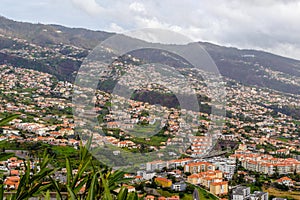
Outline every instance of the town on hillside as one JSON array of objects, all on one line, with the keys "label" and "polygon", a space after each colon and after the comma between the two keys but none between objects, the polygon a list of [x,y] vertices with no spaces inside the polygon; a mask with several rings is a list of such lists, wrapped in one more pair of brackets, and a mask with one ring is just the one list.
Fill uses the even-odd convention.
[{"label": "town on hillside", "polygon": [[[23,199],[31,197],[50,199],[131,199],[154,200],[230,199],[235,200],[265,200],[300,199],[300,117],[299,112],[300,100],[299,95],[286,93],[265,87],[244,84],[228,77],[223,77],[220,83],[226,93],[224,104],[224,115],[212,112],[212,108],[221,111],[222,105],[212,102],[213,94],[209,89],[208,82],[212,83],[216,80],[207,72],[186,67],[178,67],[178,72],[185,75],[190,84],[186,85],[174,76],[155,73],[153,83],[144,82],[144,75],[138,67],[144,61],[131,55],[116,59],[110,66],[111,71],[102,71],[98,88],[81,87],[72,82],[76,72],[64,80],[47,68],[40,70],[38,66],[31,66],[29,61],[37,62],[51,68],[56,63],[81,63],[89,50],[69,44],[58,44],[40,45],[15,36],[8,36],[0,31],[0,41],[7,41],[12,47],[0,48],[0,54],[10,55],[15,58],[23,58],[28,61],[3,62],[0,65],[0,197]],[[267,65],[255,64],[262,74],[274,81],[291,83],[292,86],[300,86],[300,78],[275,70]],[[135,92],[130,99],[111,92],[109,87],[128,72],[134,77],[119,84]],[[199,110],[181,109],[174,93],[185,96],[194,90],[199,106]],[[242,55],[238,63],[245,65],[249,64],[246,60],[254,56]],[[83,74],[93,79],[100,75],[82,71]],[[45,34],[52,30],[40,29]],[[54,34],[64,34],[59,29]],[[28,68],[19,66],[25,62]],[[210,78],[203,80],[202,74]],[[168,86],[164,88],[162,82]]]}]

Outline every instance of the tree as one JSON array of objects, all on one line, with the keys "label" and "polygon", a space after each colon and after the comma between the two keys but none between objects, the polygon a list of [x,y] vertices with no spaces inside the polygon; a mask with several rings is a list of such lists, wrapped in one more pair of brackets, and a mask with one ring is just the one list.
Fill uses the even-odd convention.
[{"label": "tree", "polygon": [[179,196],[181,200],[184,196],[184,193],[183,192],[179,192]]},{"label": "tree", "polygon": [[192,194],[194,192],[195,188],[196,187],[191,184],[187,184],[186,191],[188,194]]},{"label": "tree", "polygon": [[186,172],[184,173],[186,176],[190,176],[192,174],[190,172]]},{"label": "tree", "polygon": [[289,187],[285,185],[277,183],[274,183],[274,186],[280,190],[284,191],[288,191],[289,189]]},{"label": "tree", "polygon": [[278,168],[276,165],[275,167],[273,175],[273,178],[278,179],[279,177],[279,173]]}]

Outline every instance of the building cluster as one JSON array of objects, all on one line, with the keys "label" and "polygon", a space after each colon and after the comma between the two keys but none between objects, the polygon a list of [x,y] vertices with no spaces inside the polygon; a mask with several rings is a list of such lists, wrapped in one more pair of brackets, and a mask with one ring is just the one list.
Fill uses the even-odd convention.
[{"label": "building cluster", "polygon": [[266,174],[271,175],[275,173],[282,174],[287,174],[300,173],[300,161],[297,160],[293,158],[276,158],[271,155],[265,154],[254,153],[250,151],[242,152],[238,151],[239,153],[234,154],[229,156],[229,158],[234,160],[237,159],[241,162],[241,166],[248,170],[263,173],[261,174]]},{"label": "building cluster", "polygon": [[215,165],[212,164],[207,162],[197,162],[195,163],[190,163],[184,166],[184,171],[187,172],[191,173],[193,175],[188,176],[187,181],[188,182],[196,185],[200,185],[206,188],[212,193],[216,195],[226,195],[228,192],[228,181],[224,181],[223,176],[223,172],[215,169]]},{"label": "building cluster", "polygon": [[[49,60],[49,61],[57,59],[68,59],[76,61],[84,59],[83,58],[83,57],[79,55],[85,52],[85,50],[84,49],[71,45],[61,44],[57,44],[42,46],[37,45],[27,41],[27,40],[9,36],[7,37],[4,35],[0,34],[0,38],[3,37],[6,39],[10,40],[11,43],[13,43],[12,48],[1,48],[0,52],[15,56],[21,57],[36,61],[37,60]],[[41,31],[46,32],[52,32],[55,34],[60,34],[63,32],[60,30],[52,30],[44,29]]]},{"label": "building cluster", "polygon": [[234,200],[269,200],[269,196],[267,192],[258,191],[254,191],[251,195],[250,188],[250,187],[243,186],[239,186],[235,188],[232,191],[231,199]]},{"label": "building cluster", "polygon": [[[16,190],[18,187],[20,183],[20,179],[23,174],[24,174],[25,168],[24,161],[19,159],[16,157],[11,157],[5,161],[1,161],[0,164],[0,169],[3,173],[5,175],[5,179],[3,181],[4,188],[7,190]],[[37,167],[37,170],[39,170],[38,161],[32,161],[30,164],[32,168]]]},{"label": "building cluster", "polygon": [[[96,132],[102,128],[104,135],[94,134],[92,146],[108,143],[128,151],[135,151],[143,148],[149,151],[158,151],[172,145],[179,148],[185,145],[186,151],[178,152],[192,158],[169,160],[157,160],[146,163],[133,178],[137,181],[148,181],[153,180],[160,188],[170,188],[175,191],[186,191],[186,182],[204,187],[213,194],[221,196],[229,193],[228,181],[232,179],[236,169],[236,161],[247,170],[269,175],[277,173],[284,176],[274,182],[290,187],[296,184],[288,175],[295,173],[300,173],[300,161],[290,156],[300,152],[299,127],[300,122],[295,118],[284,113],[281,108],[289,107],[296,108],[300,106],[300,98],[296,95],[287,95],[268,89],[242,85],[229,79],[230,84],[221,83],[227,92],[226,116],[218,122],[224,122],[222,132],[212,118],[216,117],[203,112],[159,106],[124,98],[120,95],[113,95],[99,90],[95,91],[90,88],[79,88],[66,81],[59,81],[52,75],[30,69],[17,68],[3,63],[0,67],[0,110],[1,118],[13,113],[17,113],[21,116],[1,128],[0,141],[35,142],[41,142],[54,145],[78,147],[79,141],[75,136],[75,127],[84,132],[90,133],[89,116],[96,116],[99,122],[92,130]],[[127,87],[131,90],[145,92],[160,92],[166,95],[173,93],[182,95],[195,93],[200,96],[205,97],[201,105],[206,107],[213,106],[209,100],[213,95],[205,83],[215,79],[204,80],[198,75],[204,73],[187,68],[177,69],[185,75],[191,85],[186,84],[186,80],[179,79],[167,70],[163,73],[158,73],[154,66],[149,68],[153,72],[148,74],[135,65],[139,60],[129,56],[131,62],[114,61],[112,67],[114,74],[109,71],[101,71],[101,77],[107,78],[109,74],[114,81],[127,73],[119,82],[122,87]],[[21,39],[9,37],[15,48],[2,48],[0,52],[33,60],[67,59],[74,61],[82,61],[80,54],[86,53],[83,49],[70,45],[61,44],[43,47],[33,44]],[[20,176],[24,171],[24,162],[15,158],[11,158],[6,161],[0,163],[0,170],[7,174],[4,183],[6,190],[16,190],[19,184]],[[228,157],[216,157],[204,159],[199,158],[209,153],[216,139],[220,139],[242,143],[237,151]],[[250,188],[239,186],[232,190],[231,198],[238,200],[268,199],[268,193],[257,191],[250,193]],[[300,85],[299,80],[292,76],[288,77],[281,73],[262,66],[257,66],[272,78],[281,81],[289,81],[295,85]],[[71,109],[74,105],[71,101],[74,87],[76,97],[82,101],[75,109],[88,115],[76,124],[73,118]],[[159,133],[164,139],[154,144],[152,137],[144,133],[150,128],[150,133],[159,129]],[[164,197],[155,197],[151,195],[145,195],[144,200],[178,200],[180,196]],[[66,182],[64,169],[55,175],[62,183]],[[87,78],[100,75],[82,71]],[[56,31],[56,34],[61,34],[61,30],[51,30],[43,29],[42,32]],[[132,185],[124,185],[130,191],[136,191]],[[145,79],[149,75],[154,83],[148,83]],[[170,175],[176,178],[175,182],[166,177]],[[252,177],[244,177],[253,181],[257,181]],[[94,107],[90,109],[90,100]],[[88,93],[93,93],[92,100]],[[96,64],[90,67],[100,67]],[[142,142],[136,139],[143,138]],[[37,164],[33,161],[32,166]],[[207,134],[209,129],[211,134]],[[118,151],[113,151],[118,155]]]}]

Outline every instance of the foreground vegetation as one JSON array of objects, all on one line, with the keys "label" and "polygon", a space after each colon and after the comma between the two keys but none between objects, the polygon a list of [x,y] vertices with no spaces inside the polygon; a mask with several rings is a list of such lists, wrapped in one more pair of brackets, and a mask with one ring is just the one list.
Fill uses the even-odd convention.
[{"label": "foreground vegetation", "polygon": [[[112,172],[111,169],[104,167],[97,167],[93,162],[92,155],[88,152],[88,148],[80,146],[79,155],[79,164],[77,168],[72,165],[69,157],[66,157],[65,162],[65,166],[67,170],[67,181],[65,185],[61,184],[60,182],[56,181],[53,175],[59,169],[54,167],[50,164],[53,160],[46,151],[39,165],[40,171],[36,168],[32,169],[31,165],[29,161],[25,162],[25,173],[21,177],[20,183],[17,190],[13,193],[7,195],[6,199],[13,200],[21,200],[28,199],[31,197],[42,197],[46,199],[50,199],[50,191],[56,191],[56,199],[70,199],[74,200],[85,199],[109,199],[107,200],[120,199],[124,200],[127,199],[138,199],[137,193],[128,193],[127,188],[121,188],[118,194],[115,190],[119,188],[119,184],[129,181],[128,179],[124,179],[124,172],[118,171]],[[4,199],[4,187],[1,183],[0,190],[0,200]]]},{"label": "foreground vegetation", "polygon": [[[76,167],[70,162],[70,157],[66,156],[64,163],[67,171],[67,180],[65,185],[64,185],[54,179],[54,173],[60,169],[51,164],[55,156],[49,154],[46,149],[42,158],[38,164],[39,167],[32,168],[30,160],[25,161],[25,172],[21,177],[19,185],[16,191],[9,194],[4,194],[4,184],[0,182],[0,200],[4,199],[13,200],[25,200],[34,197],[38,197],[46,199],[50,199],[50,191],[56,191],[56,199],[69,199],[73,200],[86,199],[94,200],[95,199],[104,199],[111,200],[115,199],[122,200],[137,200],[138,198],[137,193],[128,193],[127,188],[121,188],[118,194],[114,191],[119,187],[119,184],[128,181],[124,179],[124,172],[118,171],[112,172],[111,169],[104,167],[100,167],[94,164],[92,155],[88,151],[90,143],[85,146],[80,145],[78,164]],[[0,120],[0,127],[6,124],[15,118],[19,115],[13,115]],[[59,147],[55,147],[53,151],[64,151],[70,154],[74,153],[73,150],[67,151],[63,150]],[[10,143],[2,143],[8,145],[3,148],[13,145]]]}]

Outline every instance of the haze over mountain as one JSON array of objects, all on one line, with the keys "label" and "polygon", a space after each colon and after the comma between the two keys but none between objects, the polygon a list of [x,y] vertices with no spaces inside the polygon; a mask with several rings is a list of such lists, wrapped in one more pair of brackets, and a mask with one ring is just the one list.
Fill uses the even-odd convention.
[{"label": "haze over mountain", "polygon": [[[95,31],[78,28],[69,28],[58,25],[54,25],[34,24],[14,21],[0,16],[0,64],[5,63],[10,63],[15,66],[20,67],[31,68],[56,75],[59,79],[72,81],[74,78],[74,74],[79,68],[82,61],[89,51],[101,42],[114,34],[101,31]],[[300,94],[300,61],[275,55],[267,52],[252,50],[244,50],[215,45],[210,43],[200,42],[200,43],[210,55],[216,64],[221,74],[226,77],[248,85],[255,85],[293,94]],[[61,57],[48,57],[44,55],[43,60],[36,57],[25,57],[21,55],[13,53],[15,49],[22,49],[29,44],[37,45],[29,48],[47,48],[54,51],[58,48],[58,51]],[[146,58],[150,60],[159,59],[163,60],[166,55],[159,52],[147,52]],[[21,40],[17,41],[13,38],[25,39],[27,42]],[[174,61],[166,64],[174,65]],[[62,47],[64,44],[71,48]],[[141,55],[141,51],[135,53]],[[76,53],[73,51],[77,48]]]}]

